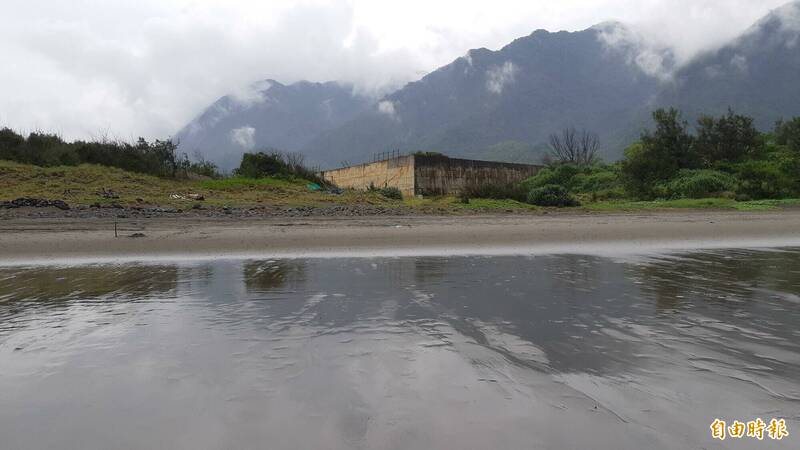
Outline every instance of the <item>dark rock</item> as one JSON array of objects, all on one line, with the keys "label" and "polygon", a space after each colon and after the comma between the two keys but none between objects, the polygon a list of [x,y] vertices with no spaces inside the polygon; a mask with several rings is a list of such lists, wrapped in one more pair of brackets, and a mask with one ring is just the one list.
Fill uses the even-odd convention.
[{"label": "dark rock", "polygon": [[61,200],[51,200],[28,198],[23,197],[10,201],[0,203],[0,209],[11,209],[25,207],[43,208],[50,207],[55,207],[62,210],[69,210],[70,208],[68,204]]},{"label": "dark rock", "polygon": [[102,190],[95,193],[103,198],[110,199],[117,199],[120,197],[112,190],[103,188]]}]

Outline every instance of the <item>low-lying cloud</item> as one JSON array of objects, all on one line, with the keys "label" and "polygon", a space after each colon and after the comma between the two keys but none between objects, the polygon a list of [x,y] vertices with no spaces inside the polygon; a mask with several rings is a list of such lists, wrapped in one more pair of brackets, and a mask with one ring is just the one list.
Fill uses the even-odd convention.
[{"label": "low-lying cloud", "polygon": [[388,100],[384,100],[379,102],[377,108],[378,108],[378,112],[391,118],[397,120],[397,115],[394,103]]},{"label": "low-lying cloud", "polygon": [[[37,129],[59,132],[67,138],[82,138],[106,134],[123,139],[169,137],[216,99],[233,91],[238,102],[264,102],[258,90],[246,90],[254,81],[271,78],[281,82],[342,80],[352,83],[358,91],[378,96],[459,57],[471,48],[486,47],[496,49],[538,28],[579,30],[613,18],[633,25],[639,33],[637,39],[655,52],[637,54],[632,61],[655,72],[667,69],[672,57],[677,64],[732,38],[784,0],[502,0],[379,1],[375,0],[278,0],[263,2],[240,0],[83,0],[79,2],[50,0],[5,0],[0,18],[0,51],[5,61],[0,67],[0,124],[26,131]],[[489,92],[500,93],[514,77],[514,70],[502,66],[486,81]],[[786,12],[788,26],[800,23],[794,10]]]},{"label": "low-lying cloud", "polygon": [[231,130],[230,134],[230,138],[232,143],[239,146],[244,150],[252,150],[255,146],[255,128],[250,126],[245,126]]},{"label": "low-lying cloud", "polygon": [[489,92],[498,95],[502,94],[506,86],[514,82],[518,69],[511,61],[506,61],[503,65],[490,67],[487,71],[486,87]]}]

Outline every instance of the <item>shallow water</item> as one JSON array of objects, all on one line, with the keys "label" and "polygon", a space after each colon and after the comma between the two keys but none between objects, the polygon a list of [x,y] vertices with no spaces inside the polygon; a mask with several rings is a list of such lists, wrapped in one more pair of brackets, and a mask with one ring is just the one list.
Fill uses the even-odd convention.
[{"label": "shallow water", "polygon": [[[558,448],[593,449],[700,448],[797,448],[800,431],[800,249],[727,250],[618,259],[574,255],[523,257],[445,257],[194,262],[56,267],[0,268],[0,448],[114,449],[119,448],[421,449]],[[786,418],[790,436],[782,441],[712,440],[709,427],[715,418],[744,420]]]}]

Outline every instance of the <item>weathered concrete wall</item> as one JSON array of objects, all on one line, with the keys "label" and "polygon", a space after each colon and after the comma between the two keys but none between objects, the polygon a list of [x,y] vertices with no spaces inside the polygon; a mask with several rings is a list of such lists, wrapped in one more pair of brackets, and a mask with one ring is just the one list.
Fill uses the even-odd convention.
[{"label": "weathered concrete wall", "polygon": [[534,175],[541,170],[541,166],[459,159],[433,155],[416,155],[415,160],[415,193],[425,195],[435,195],[458,194],[465,186],[472,185],[495,184],[506,184],[515,183],[526,179]]},{"label": "weathered concrete wall", "polygon": [[371,184],[378,188],[387,187],[396,187],[406,196],[413,196],[415,189],[414,181],[415,175],[414,167],[415,163],[414,156],[412,155],[349,167],[321,172],[322,177],[340,187],[356,189],[367,189]]}]

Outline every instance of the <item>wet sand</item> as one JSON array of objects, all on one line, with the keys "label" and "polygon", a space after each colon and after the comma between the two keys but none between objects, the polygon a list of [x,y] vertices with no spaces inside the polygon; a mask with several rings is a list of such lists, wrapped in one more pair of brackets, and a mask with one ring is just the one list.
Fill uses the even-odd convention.
[{"label": "wet sand", "polygon": [[261,256],[300,257],[313,256],[483,254],[504,254],[584,252],[592,249],[600,253],[647,251],[651,250],[735,247],[764,247],[800,245],[800,210],[754,213],[709,211],[603,214],[555,214],[531,216],[416,217],[227,219],[167,218],[115,221],[111,219],[12,219],[0,221],[0,263],[88,259],[142,259],[180,257],[200,258]]},{"label": "wet sand", "polygon": [[[613,258],[579,255],[489,257],[313,258],[24,267],[0,267],[0,433],[3,449],[250,449],[590,449],[594,450],[797,449],[800,420],[800,248],[759,250],[719,250]],[[779,441],[769,437],[714,440],[709,429],[715,419],[740,421],[785,419],[789,436]]]}]

